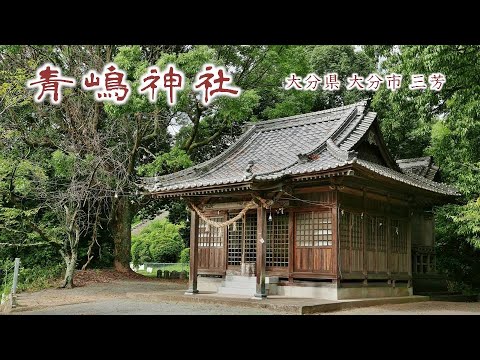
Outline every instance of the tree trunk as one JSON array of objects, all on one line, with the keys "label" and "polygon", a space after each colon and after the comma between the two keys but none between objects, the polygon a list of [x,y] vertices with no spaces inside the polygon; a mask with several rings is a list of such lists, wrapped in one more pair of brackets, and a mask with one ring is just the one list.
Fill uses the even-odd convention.
[{"label": "tree trunk", "polygon": [[117,203],[112,217],[111,228],[115,247],[114,256],[114,265],[116,270],[120,272],[128,272],[133,271],[130,269],[131,253],[131,223],[133,216],[133,212],[128,198],[124,197],[117,198]]},{"label": "tree trunk", "polygon": [[62,288],[73,288],[74,286],[73,280],[75,268],[76,268],[77,256],[77,252],[75,248],[70,256],[66,255],[64,259],[66,263],[66,269],[65,276]]}]

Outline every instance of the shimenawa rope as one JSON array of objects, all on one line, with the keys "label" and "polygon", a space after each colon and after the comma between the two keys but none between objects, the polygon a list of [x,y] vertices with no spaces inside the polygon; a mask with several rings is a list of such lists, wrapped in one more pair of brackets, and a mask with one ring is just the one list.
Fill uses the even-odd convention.
[{"label": "shimenawa rope", "polygon": [[210,226],[212,226],[216,228],[222,228],[230,225],[233,224],[244,216],[247,211],[249,210],[257,207],[257,204],[252,200],[234,217],[224,222],[217,222],[210,219],[201,212],[193,203],[189,203],[189,207],[195,211],[203,221],[204,221]]}]

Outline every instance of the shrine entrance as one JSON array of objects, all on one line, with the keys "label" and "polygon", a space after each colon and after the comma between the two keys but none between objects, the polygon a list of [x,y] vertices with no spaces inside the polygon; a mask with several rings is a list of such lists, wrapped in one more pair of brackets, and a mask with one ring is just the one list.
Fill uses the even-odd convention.
[{"label": "shrine entrance", "polygon": [[[256,210],[245,213],[243,217],[234,224],[230,225],[228,229],[228,250],[227,273],[234,275],[252,276],[255,275],[256,262],[257,222],[257,215]],[[229,213],[229,219],[235,217],[238,213]]]},{"label": "shrine entrance", "polygon": [[[228,250],[227,273],[234,275],[239,275],[248,276],[255,275],[256,271],[257,237],[257,212],[254,210],[246,214],[234,225],[230,225],[228,229]],[[275,211],[273,214],[269,214],[267,226],[266,269],[273,271],[280,271],[288,269],[289,257],[289,232],[288,228],[289,224],[289,217],[287,213],[282,214]],[[238,213],[231,213],[228,218],[233,218]]]}]

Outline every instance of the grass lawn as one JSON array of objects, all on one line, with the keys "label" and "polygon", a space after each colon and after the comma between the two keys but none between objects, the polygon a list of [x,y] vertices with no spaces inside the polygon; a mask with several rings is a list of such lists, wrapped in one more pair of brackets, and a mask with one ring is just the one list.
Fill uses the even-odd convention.
[{"label": "grass lawn", "polygon": [[156,277],[157,275],[157,270],[163,270],[161,271],[167,270],[171,272],[172,271],[176,271],[180,272],[184,270],[186,270],[188,274],[189,272],[189,264],[170,264],[172,265],[167,265],[160,267],[151,266],[153,270],[152,273],[149,273],[145,270],[137,270],[136,272],[139,274],[150,277]]}]

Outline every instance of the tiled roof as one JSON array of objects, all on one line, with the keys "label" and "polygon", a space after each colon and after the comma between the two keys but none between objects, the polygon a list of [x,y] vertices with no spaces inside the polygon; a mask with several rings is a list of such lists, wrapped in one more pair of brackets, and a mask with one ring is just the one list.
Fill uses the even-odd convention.
[{"label": "tiled roof", "polygon": [[357,159],[356,152],[352,150],[359,141],[367,132],[376,118],[376,114],[365,110],[366,102],[361,102],[352,105],[311,113],[250,124],[243,135],[226,151],[215,158],[182,171],[165,176],[143,179],[144,187],[153,193],[174,195],[181,192],[192,191],[204,192],[215,187],[227,192],[237,187],[243,189],[248,188],[253,181],[272,181],[287,177],[297,178],[304,175],[317,174],[355,163],[379,174],[433,192],[449,195],[456,194],[456,190],[410,173],[403,174],[397,171],[363,160]]},{"label": "tiled roof", "polygon": [[397,160],[397,163],[402,170],[403,171],[408,173],[412,173],[426,178],[430,180],[433,180],[435,176],[439,169],[438,167],[434,165],[433,160],[431,156],[426,157],[406,159]]},{"label": "tiled roof", "polygon": [[439,183],[431,180],[425,177],[417,175],[413,173],[401,173],[392,169],[364,160],[358,159],[357,164],[374,172],[381,175],[404,183],[420,188],[434,192],[452,196],[459,195],[456,189],[452,187],[445,184]]}]

